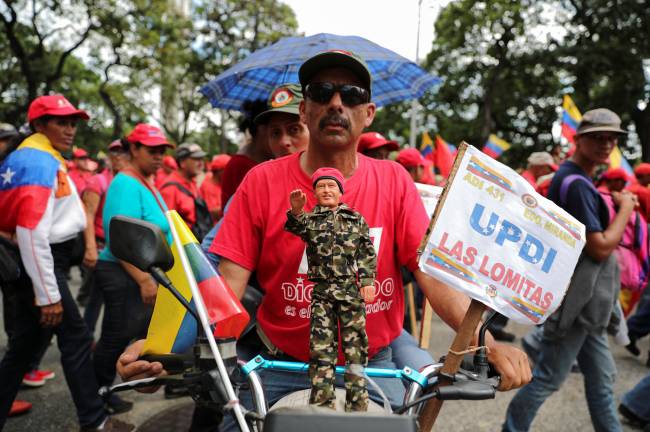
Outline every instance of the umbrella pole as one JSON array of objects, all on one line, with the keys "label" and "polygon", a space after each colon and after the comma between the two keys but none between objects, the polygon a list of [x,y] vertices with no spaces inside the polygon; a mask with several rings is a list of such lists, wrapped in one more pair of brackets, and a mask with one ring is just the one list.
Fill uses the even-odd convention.
[{"label": "umbrella pole", "polygon": [[[482,315],[485,309],[485,305],[476,300],[472,300],[469,307],[453,341],[440,372],[439,381],[440,386],[448,385],[452,382],[444,377],[455,374],[459,368],[464,356],[461,352],[467,350],[474,338],[475,332],[481,321]],[[427,402],[419,416],[420,432],[426,432],[431,431],[443,404],[443,400],[432,399]]]}]

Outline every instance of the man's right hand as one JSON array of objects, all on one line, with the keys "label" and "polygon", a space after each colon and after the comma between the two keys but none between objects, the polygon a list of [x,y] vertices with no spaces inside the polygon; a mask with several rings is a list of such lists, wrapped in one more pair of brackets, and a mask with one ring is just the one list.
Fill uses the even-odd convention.
[{"label": "man's right hand", "polygon": [[612,198],[615,204],[621,209],[625,207],[631,207],[632,210],[638,206],[638,199],[636,195],[629,191],[624,190],[618,193],[616,192],[612,193]]},{"label": "man's right hand", "polygon": [[[145,340],[141,339],[128,346],[119,358],[116,365],[117,372],[124,381],[129,381],[151,377],[157,377],[167,375],[167,372],[163,369],[163,365],[159,362],[150,362],[143,360],[138,360],[141,353]],[[158,386],[143,388],[137,390],[144,393],[151,393],[157,390]]]},{"label": "man's right hand", "polygon": [[63,309],[61,301],[53,304],[42,306],[40,308],[40,324],[44,327],[54,327],[61,323],[63,315]]},{"label": "man's right hand", "polygon": [[290,193],[290,198],[291,210],[292,214],[296,216],[302,214],[303,210],[306,203],[306,195],[301,189],[296,189]]}]

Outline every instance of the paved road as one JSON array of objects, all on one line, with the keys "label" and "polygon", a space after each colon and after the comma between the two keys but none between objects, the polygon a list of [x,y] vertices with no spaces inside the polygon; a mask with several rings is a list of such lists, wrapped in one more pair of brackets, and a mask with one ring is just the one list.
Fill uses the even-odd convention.
[{"label": "paved road", "polygon": [[[4,431],[9,432],[40,431],[78,431],[73,405],[65,383],[59,361],[59,353],[54,343],[45,356],[42,367],[54,370],[58,376],[41,388],[20,390],[19,398],[34,402],[34,408],[30,414],[8,420]],[[564,386],[544,404],[533,424],[532,431],[565,431],[580,432],[593,430],[589,419],[581,374],[572,374]],[[124,398],[135,402],[134,410],[118,416],[122,420],[138,425],[141,431],[153,430],[157,432],[186,430],[192,401],[188,398],[165,400],[161,392],[151,395],[145,395],[133,392],[125,394]],[[498,393],[495,400],[474,402],[462,401],[446,402],[436,425],[436,430],[453,432],[466,431],[499,431],[507,405],[514,393]],[[618,374],[615,391],[617,397],[636,384],[650,370],[645,367],[641,359],[632,358],[623,348],[614,346],[614,354],[618,368]],[[453,338],[453,333],[441,321],[434,321],[431,341],[432,353],[436,358],[443,354]],[[509,329],[518,335],[517,344],[527,331],[527,327],[510,324]],[[153,418],[162,415],[176,423],[155,421],[158,425],[167,423],[166,427],[151,427]],[[6,345],[6,337],[3,331],[0,335],[0,353]],[[78,277],[74,271],[72,287],[78,286]],[[634,430],[625,424],[624,431]]]}]

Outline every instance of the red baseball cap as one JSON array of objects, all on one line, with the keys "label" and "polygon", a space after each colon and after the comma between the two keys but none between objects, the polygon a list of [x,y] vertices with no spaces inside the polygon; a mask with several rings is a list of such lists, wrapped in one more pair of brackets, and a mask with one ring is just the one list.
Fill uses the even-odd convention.
[{"label": "red baseball cap", "polygon": [[169,143],[163,132],[158,127],[148,124],[141,123],[136,125],[132,132],[127,137],[128,142],[133,143],[139,143],[146,146],[158,146],[165,145],[170,147],[174,147],[173,144]]},{"label": "red baseball cap", "polygon": [[163,157],[163,165],[173,170],[177,170],[178,166],[176,160],[171,156],[168,155]]},{"label": "red baseball cap", "polygon": [[73,150],[72,154],[73,158],[88,158],[89,156],[88,152],[86,150],[79,148],[77,148]]},{"label": "red baseball cap", "polygon": [[413,148],[408,148],[399,152],[396,161],[402,165],[407,168],[421,166],[425,166],[425,160],[421,154],[417,149]]},{"label": "red baseball cap", "polygon": [[621,168],[611,168],[607,170],[601,175],[601,179],[608,180],[612,180],[619,179],[623,180],[628,181],[628,176],[626,172]]},{"label": "red baseball cap", "polygon": [[214,171],[215,170],[224,169],[226,165],[227,165],[231,158],[229,155],[225,154],[218,154],[213,157],[210,166],[210,170]]},{"label": "red baseball cap", "polygon": [[639,176],[640,175],[649,175],[650,173],[650,163],[640,163],[634,170],[635,175]]},{"label": "red baseball cap", "polygon": [[343,176],[341,172],[334,168],[326,167],[317,169],[312,176],[312,184],[314,188],[317,182],[322,179],[330,179],[335,181],[338,185],[342,194],[344,191],[344,187],[345,181]]},{"label": "red baseball cap", "polygon": [[384,146],[388,146],[390,151],[395,151],[399,149],[399,144],[395,141],[386,139],[383,135],[377,132],[366,132],[361,135],[358,142],[358,146],[357,150],[362,153],[367,150],[378,148]]},{"label": "red baseball cap", "polygon": [[27,115],[28,123],[45,115],[56,116],[77,116],[85,120],[89,120],[89,115],[83,110],[78,109],[71,104],[64,96],[60,94],[55,95],[41,96],[33,100],[29,106]]}]

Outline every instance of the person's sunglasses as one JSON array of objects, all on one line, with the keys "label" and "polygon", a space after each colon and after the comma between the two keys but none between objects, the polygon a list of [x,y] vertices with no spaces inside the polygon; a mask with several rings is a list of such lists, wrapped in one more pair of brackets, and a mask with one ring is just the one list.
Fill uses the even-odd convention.
[{"label": "person's sunglasses", "polygon": [[347,84],[338,85],[328,82],[318,82],[308,84],[305,88],[305,96],[318,103],[324,104],[329,102],[335,93],[339,93],[342,103],[348,106],[355,106],[361,104],[368,103],[370,100],[369,92],[365,89],[358,86]]}]

